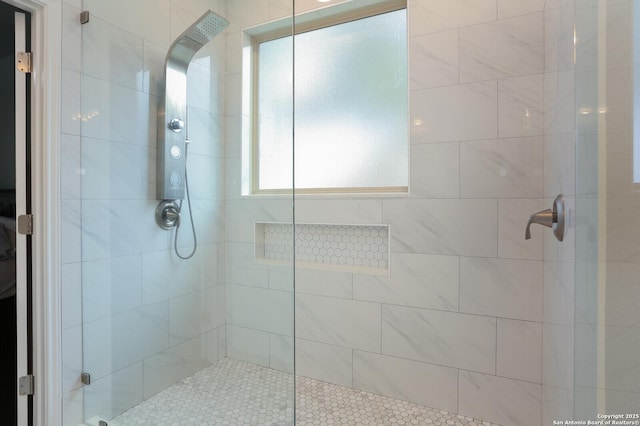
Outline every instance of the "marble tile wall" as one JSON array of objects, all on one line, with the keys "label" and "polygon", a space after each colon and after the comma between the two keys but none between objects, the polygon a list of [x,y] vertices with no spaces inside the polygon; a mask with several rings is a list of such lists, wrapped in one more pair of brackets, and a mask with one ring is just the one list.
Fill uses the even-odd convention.
[{"label": "marble tile wall", "polygon": [[[547,150],[572,150],[572,123],[566,124],[564,114],[573,120],[572,83],[572,44],[573,6],[567,2],[488,0],[470,2],[462,0],[408,0],[410,71],[410,194],[403,197],[298,197],[295,201],[296,221],[304,223],[353,224],[390,224],[390,272],[388,277],[297,268],[295,277],[296,365],[298,374],[420,403],[497,423],[531,425],[543,424],[543,406],[561,405],[554,396],[565,388],[549,387],[545,392],[543,358],[555,355],[555,347],[544,347],[544,342],[559,343],[546,333],[545,318],[564,319],[573,302],[570,268],[551,268],[544,260],[553,255],[556,266],[559,248],[547,241],[542,228],[533,229],[533,240],[524,241],[524,227],[530,214],[543,209],[554,191],[561,190],[573,196],[571,173],[559,165],[553,169],[547,167]],[[290,220],[288,198],[241,198],[241,118],[228,107],[226,235],[228,244],[238,249],[227,258],[227,296],[238,293],[234,287],[245,286],[265,300],[266,292],[288,291],[286,269],[252,263],[253,222]],[[291,346],[290,334],[280,336],[266,326],[263,310],[251,306],[253,295],[227,314],[228,353],[266,365],[288,366],[273,349],[274,337]],[[261,23],[259,15],[277,17],[279,10],[264,4],[239,18],[237,29]],[[229,54],[227,65],[230,79],[241,80],[241,57]],[[240,46],[239,34],[227,35],[227,52]],[[246,314],[258,312],[255,325],[237,315],[244,309]],[[230,97],[240,96],[240,84],[228,88]],[[308,2],[295,2],[306,11],[314,7]],[[562,281],[561,291],[547,280]],[[547,289],[554,304],[547,304]],[[231,8],[239,14],[240,5]]]},{"label": "marble tile wall", "polygon": [[[189,171],[193,211],[198,235],[199,250],[190,261],[179,260],[172,251],[173,234],[159,229],[154,221],[157,108],[161,100],[164,57],[172,40],[209,8],[225,13],[225,3],[215,0],[110,2],[69,0],[63,4],[61,177],[62,207],[63,367],[64,425],[75,425],[96,416],[107,420],[226,355],[225,345],[224,230],[223,222],[224,186],[224,65],[225,42],[223,36],[206,46],[190,67],[188,102],[191,109]],[[189,253],[192,243],[187,221],[178,240],[182,253]],[[91,12],[90,22],[82,27],[79,21],[80,7]],[[92,385],[83,387],[78,378],[84,370],[92,375]]]},{"label": "marble tile wall", "polygon": [[[590,202],[587,197],[575,199],[574,165],[555,160],[575,150],[575,117],[573,27],[576,11],[572,1],[454,0],[409,0],[411,151],[410,195],[406,197],[297,198],[295,220],[308,223],[391,224],[390,276],[386,277],[300,269],[296,273],[296,363],[300,374],[499,423],[535,425],[573,416],[573,376],[573,357],[573,322],[575,242],[569,231],[567,242],[559,245],[540,228],[533,229],[533,239],[525,242],[522,235],[528,214],[547,207],[557,192],[564,192],[571,207]],[[142,1],[114,8],[112,2],[84,1],[92,16],[92,25],[81,28],[77,18],[81,2],[70,0],[63,5],[62,206],[64,334],[65,424],[77,424],[82,418],[83,397],[89,412],[111,417],[224,354],[286,371],[293,369],[292,267],[254,264],[254,222],[291,222],[291,197],[247,198],[241,197],[242,29],[290,14],[289,1]],[[193,261],[184,263],[172,258],[169,234],[158,233],[151,219],[154,207],[155,108],[160,93],[162,58],[170,42],[207,7],[223,11],[231,23],[223,38],[209,45],[190,68],[190,77],[208,89],[189,92],[193,113],[194,211],[204,246]],[[97,372],[95,386],[80,388],[78,373],[83,370],[82,346],[98,352],[105,341],[82,341],[87,338],[91,326],[121,345],[131,345],[137,329],[149,340],[124,356],[114,353],[91,356]],[[317,7],[311,2],[296,2],[302,11]],[[126,377],[129,391],[116,393]],[[190,242],[186,232],[180,242],[186,249]],[[624,387],[609,392],[638,392]]]},{"label": "marble tile wall", "polygon": [[[227,82],[226,90],[225,201],[226,269],[225,275],[227,314],[226,318],[227,356],[288,372],[293,372],[293,266],[289,256],[283,255],[277,265],[256,261],[255,230],[260,228],[264,234],[264,227],[256,227],[256,223],[292,223],[292,196],[254,197],[243,197],[242,155],[243,117],[242,69],[243,63],[243,29],[277,19],[285,19],[291,15],[293,1],[243,0],[227,2],[227,18],[231,23],[226,32],[226,60]],[[282,168],[292,167],[291,163],[283,159]]]}]

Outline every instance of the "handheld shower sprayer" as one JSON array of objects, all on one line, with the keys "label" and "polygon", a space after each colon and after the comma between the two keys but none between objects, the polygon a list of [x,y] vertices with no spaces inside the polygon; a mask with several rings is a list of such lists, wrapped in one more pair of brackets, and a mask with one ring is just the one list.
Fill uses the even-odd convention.
[{"label": "handheld shower sprayer", "polygon": [[[209,10],[176,39],[170,47],[165,60],[165,85],[164,101],[159,105],[158,116],[157,196],[161,201],[156,210],[156,220],[159,226],[164,229],[176,228],[176,236],[174,242],[176,253],[180,258],[190,258],[195,252],[197,244],[190,203],[187,174],[188,129],[187,102],[187,71],[190,63],[197,52],[228,26],[229,22],[224,18]],[[177,250],[177,234],[180,224],[180,211],[186,193],[194,239],[194,251],[187,257],[182,257]]]}]

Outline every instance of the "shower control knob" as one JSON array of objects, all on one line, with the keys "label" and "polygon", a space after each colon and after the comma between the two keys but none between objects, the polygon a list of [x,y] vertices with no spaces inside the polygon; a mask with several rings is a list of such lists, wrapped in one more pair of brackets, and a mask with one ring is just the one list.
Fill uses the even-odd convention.
[{"label": "shower control knob", "polygon": [[181,132],[184,129],[185,125],[183,120],[177,118],[173,118],[169,123],[169,128],[173,131],[177,133]]}]

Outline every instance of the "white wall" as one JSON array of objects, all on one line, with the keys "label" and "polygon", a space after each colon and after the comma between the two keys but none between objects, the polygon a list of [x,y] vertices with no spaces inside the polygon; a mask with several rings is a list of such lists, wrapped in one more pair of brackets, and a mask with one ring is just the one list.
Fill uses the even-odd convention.
[{"label": "white wall", "polygon": [[[587,237],[594,224],[575,216],[594,212],[594,181],[574,181],[576,106],[574,81],[593,84],[594,70],[573,64],[573,23],[592,24],[588,2],[546,1],[483,0],[472,3],[456,0],[409,0],[411,120],[420,119],[422,126],[412,126],[410,195],[406,197],[310,197],[296,199],[296,221],[314,223],[391,224],[391,276],[298,269],[296,276],[297,372],[313,377],[504,424],[545,424],[554,419],[573,418],[574,338],[591,349],[594,329],[589,310],[575,314],[587,327],[574,328],[574,301],[589,308],[594,294],[582,294],[577,283],[592,276],[594,239],[575,241],[575,231]],[[290,2],[259,0],[216,2],[140,1],[120,7],[91,1],[84,7],[92,12],[92,22],[82,29],[78,22],[79,0],[65,2],[63,23],[62,192],[65,424],[76,424],[82,420],[83,388],[79,387],[83,335],[100,336],[95,343],[85,340],[85,369],[94,361],[94,385],[83,389],[92,411],[114,415],[226,352],[230,356],[291,372],[293,351],[291,267],[255,264],[253,222],[291,222],[291,198],[241,198],[241,29],[288,15]],[[177,262],[170,251],[170,237],[153,225],[154,185],[155,109],[162,58],[172,39],[198,17],[204,7],[213,7],[228,18],[232,25],[190,72],[190,78],[217,90],[189,94],[201,130],[192,130],[196,219],[203,245],[195,262]],[[637,259],[612,255],[627,253],[623,229],[616,226],[619,244],[607,247],[617,267],[609,272],[632,271],[610,281],[625,284],[607,289],[610,348],[614,348],[616,331],[637,329],[629,318],[613,314],[625,311],[635,287],[631,280]],[[524,226],[530,213],[549,207],[556,193],[564,193],[574,214],[564,243],[556,243],[549,230],[535,227],[531,241],[524,242]],[[639,390],[625,379],[634,363],[611,350],[606,369],[622,381],[609,388],[610,402],[622,394],[633,397]],[[616,134],[607,158],[610,182],[626,179],[629,139]],[[578,162],[588,177],[597,133],[588,122],[578,122]],[[622,94],[630,65],[611,63],[608,100],[628,101]],[[630,1],[611,2],[610,29],[627,30]],[[635,202],[631,192],[613,192],[611,212],[630,211]],[[628,136],[629,117],[611,113],[606,124]],[[135,329],[149,339],[127,353],[117,351],[135,341]],[[200,144],[194,134],[215,135],[216,144]],[[127,378],[127,393],[117,391],[121,376]],[[72,117],[100,112],[85,123]],[[114,351],[95,364],[111,341]],[[297,10],[314,8],[310,2],[296,2]],[[588,46],[589,37],[578,35],[579,46]],[[610,60],[625,59],[624,47]],[[593,106],[593,94],[581,89]],[[587,381],[585,401],[592,402]],[[106,394],[123,396],[111,402]]]},{"label": "white wall", "polygon": [[[378,277],[357,273],[296,269],[296,369],[297,373],[503,424],[542,424],[543,382],[554,370],[543,368],[543,360],[552,357],[557,340],[546,318],[570,312],[571,299],[557,299],[553,292],[572,291],[572,277],[561,275],[562,291],[552,285],[557,269],[569,274],[570,267],[557,267],[572,251],[556,245],[539,226],[533,229],[533,240],[524,241],[524,228],[529,214],[546,208],[557,191],[574,194],[565,165],[553,167],[551,152],[572,149],[572,125],[563,121],[562,112],[573,118],[573,102],[557,88],[572,89],[570,47],[566,32],[572,25],[572,14],[565,18],[564,3],[557,4],[558,10],[545,10],[543,1],[486,0],[474,2],[409,0],[408,5],[410,32],[410,120],[423,122],[412,126],[410,195],[406,197],[298,197],[295,202],[297,223],[387,224],[391,226],[390,277]],[[227,165],[229,184],[227,188],[227,311],[229,355],[282,369],[281,353],[290,354],[291,330],[270,328],[274,314],[283,322],[289,315],[286,288],[287,270],[253,263],[253,223],[257,221],[290,221],[290,199],[240,199],[241,169],[241,117],[230,108]],[[253,13],[239,6],[246,14],[238,21],[240,26],[259,24],[262,16],[276,17],[266,2],[254,2]],[[229,62],[230,98],[240,98],[240,58]],[[228,50],[240,44],[238,36],[228,36]],[[545,265],[545,254],[550,250],[569,254],[557,254]],[[558,27],[545,40],[545,24]],[[559,300],[557,307],[545,305],[547,289],[551,301]],[[306,1],[297,10],[310,8]]]},{"label": "white wall", "polygon": [[[77,424],[96,415],[107,420],[225,355],[225,297],[222,283],[224,256],[223,206],[224,65],[225,42],[222,36],[207,46],[190,67],[188,102],[191,108],[189,176],[199,248],[193,260],[180,260],[172,253],[173,233],[163,231],[155,224],[154,213],[156,203],[155,182],[157,107],[161,101],[164,58],[171,41],[210,7],[224,15],[223,1],[141,1],[132,2],[83,1],[83,7],[91,13],[90,22],[82,27],[79,22],[81,1],[70,1],[63,6],[62,133],[62,226],[63,346],[65,409],[64,424]],[[190,252],[192,241],[186,213],[179,241],[183,255]],[[92,376],[91,386],[80,387],[79,376],[83,370]]]}]

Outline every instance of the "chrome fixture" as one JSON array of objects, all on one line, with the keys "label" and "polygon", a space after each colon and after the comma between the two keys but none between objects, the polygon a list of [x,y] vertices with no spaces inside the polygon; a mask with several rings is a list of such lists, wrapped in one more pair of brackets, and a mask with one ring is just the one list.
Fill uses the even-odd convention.
[{"label": "chrome fixture", "polygon": [[[187,105],[187,69],[196,53],[230,24],[226,19],[209,10],[174,41],[167,54],[165,68],[165,85],[164,102],[159,106],[158,117],[159,128],[158,133],[157,190],[158,199],[162,200],[157,207],[155,213],[156,221],[161,228],[168,230],[175,228],[174,241],[174,251],[178,257],[185,260],[192,258],[197,249],[197,239],[189,193],[189,186],[187,174],[187,164],[189,137],[189,119]],[[178,249],[178,234],[180,230],[182,203],[186,195],[193,238],[193,248],[190,254],[182,255]]]},{"label": "chrome fixture", "polygon": [[565,222],[565,205],[563,195],[561,194],[555,198],[552,209],[547,209],[531,215],[526,226],[525,239],[527,240],[531,239],[530,228],[531,224],[539,224],[551,228],[558,241],[563,241]]},{"label": "chrome fixture", "polygon": [[155,216],[157,224],[162,228],[166,230],[172,229],[178,225],[180,218],[180,209],[178,205],[175,201],[171,200],[163,200],[156,208],[155,212]]},{"label": "chrome fixture", "polygon": [[209,10],[174,41],[170,48],[166,57],[165,72],[165,85],[164,102],[160,105],[158,120],[158,145],[157,188],[158,200],[174,200],[183,199],[185,195],[185,180],[186,158],[182,155],[176,155],[176,152],[184,152],[185,140],[182,130],[188,126],[186,101],[187,93],[187,70],[190,63],[196,53],[215,36],[227,27],[229,23],[226,19]]}]

